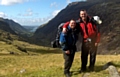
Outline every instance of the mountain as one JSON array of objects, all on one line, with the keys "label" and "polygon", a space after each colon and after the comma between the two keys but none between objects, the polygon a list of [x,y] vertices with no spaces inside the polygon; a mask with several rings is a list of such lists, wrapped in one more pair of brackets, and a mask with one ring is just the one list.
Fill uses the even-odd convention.
[{"label": "mountain", "polygon": [[23,26],[24,28],[30,32],[35,32],[38,27],[39,26]]},{"label": "mountain", "polygon": [[24,35],[29,33],[30,32],[18,23],[12,20],[7,19],[3,19],[5,22],[9,24],[10,28],[14,31],[15,31],[15,33],[20,35]]},{"label": "mountain", "polygon": [[10,25],[3,20],[3,18],[0,18],[0,41],[3,41],[7,43],[12,44],[10,43],[14,40],[19,40],[22,39],[18,36],[17,35],[14,30],[11,29]]},{"label": "mountain", "polygon": [[1,17],[0,19],[0,29],[4,31],[9,32],[12,34],[16,34],[10,27],[8,23],[6,23]]},{"label": "mountain", "polygon": [[[44,26],[38,28],[35,32],[33,37],[32,38],[34,39],[34,43],[38,43],[37,44],[50,46],[50,42],[55,39],[56,34],[57,32],[57,28],[60,23],[68,21],[73,18],[76,19],[80,18],[79,17],[79,11],[82,9],[86,9],[89,15],[92,16],[98,15],[103,20],[103,24],[101,26],[100,24],[101,34],[101,42],[98,50],[100,51],[98,53],[106,54],[107,53],[120,53],[119,51],[120,49],[120,40],[119,42],[120,38],[120,0],[88,0],[84,2],[75,2],[71,3],[64,9],[59,12],[59,14],[47,23],[43,25]],[[77,45],[79,46],[81,44]],[[79,48],[81,47],[79,47],[77,47]],[[37,42],[38,41],[40,42]]]}]

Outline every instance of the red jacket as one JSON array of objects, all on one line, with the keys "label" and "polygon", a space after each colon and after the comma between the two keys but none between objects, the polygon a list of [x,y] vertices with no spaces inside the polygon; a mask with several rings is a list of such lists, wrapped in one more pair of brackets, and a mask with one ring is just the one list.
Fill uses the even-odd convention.
[{"label": "red jacket", "polygon": [[[87,23],[81,22],[79,24],[81,29],[80,30],[82,31],[80,31],[83,38],[85,40],[88,38],[94,39],[95,42],[98,43],[100,42],[100,33],[96,26],[97,25],[91,24],[93,23],[88,21]],[[69,24],[69,22],[66,22],[63,27],[63,28],[67,28],[67,27]],[[85,27],[86,25],[87,29]],[[86,30],[87,30],[87,31],[86,32]]]}]

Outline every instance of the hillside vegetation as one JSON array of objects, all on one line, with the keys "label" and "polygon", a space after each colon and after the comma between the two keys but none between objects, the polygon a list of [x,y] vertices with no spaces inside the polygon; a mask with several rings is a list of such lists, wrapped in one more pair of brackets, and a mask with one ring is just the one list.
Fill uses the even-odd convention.
[{"label": "hillside vegetation", "polygon": [[[15,40],[14,45],[20,45],[24,46],[27,50],[27,53],[21,52],[20,50],[16,49],[16,46],[10,45],[5,45],[5,43],[4,42],[0,42],[0,47],[1,45],[0,52],[0,77],[64,77],[63,71],[64,63],[63,55],[61,50],[38,46],[36,45],[32,45],[24,42],[16,41]],[[120,62],[118,58],[120,58],[120,55],[98,55],[95,67],[95,71],[93,72],[89,72],[89,69],[88,71],[84,73],[80,73],[78,72],[80,68],[81,63],[80,60],[80,52],[77,52],[75,56],[75,57],[72,68],[71,67],[72,77],[82,77],[85,73],[89,73],[90,76],[88,77],[108,77],[109,75],[108,70],[103,70],[103,67],[106,63],[111,62],[116,66],[119,72],[120,72]],[[16,53],[14,54],[9,54],[9,51],[13,51]]]},{"label": "hillside vegetation", "polygon": [[9,26],[16,34],[21,35],[25,35],[29,34],[29,31],[23,27],[18,23],[12,20],[13,19],[8,19],[0,18],[0,22],[1,21],[8,24]]}]

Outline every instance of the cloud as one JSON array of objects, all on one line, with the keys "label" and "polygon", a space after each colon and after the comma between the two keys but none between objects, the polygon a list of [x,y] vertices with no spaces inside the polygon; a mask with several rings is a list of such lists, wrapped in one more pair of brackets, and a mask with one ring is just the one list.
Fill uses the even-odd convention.
[{"label": "cloud", "polygon": [[79,1],[88,1],[86,0],[66,0],[67,5],[68,4],[72,2]]},{"label": "cloud", "polygon": [[52,12],[52,15],[53,17],[57,15],[60,11],[61,10],[56,10]]},{"label": "cloud", "polygon": [[[57,15],[60,11],[61,10],[56,10],[51,13],[46,17],[43,18],[39,17],[38,13],[35,13],[31,10],[33,9],[29,9],[25,11],[26,13],[25,14],[21,14],[22,18],[16,18],[15,20],[21,24],[22,25],[40,25],[46,23]],[[30,17],[28,17],[28,16],[32,15],[28,13],[31,13],[32,11],[33,16]],[[34,15],[35,16],[36,15],[38,17],[33,18]]]},{"label": "cloud", "polygon": [[12,19],[15,20],[21,24],[22,25],[35,25],[39,26],[40,25],[48,22],[50,17],[45,17],[47,18],[16,18]]},{"label": "cloud", "polygon": [[13,21],[19,23],[18,20],[14,19],[12,19]]},{"label": "cloud", "polygon": [[29,1],[30,0],[0,0],[0,5],[7,5],[5,6],[9,5],[12,5],[21,3]]},{"label": "cloud", "polygon": [[66,0],[67,4],[71,3],[71,0]]},{"label": "cloud", "polygon": [[30,9],[25,10],[28,12],[32,12],[32,9],[28,8]]},{"label": "cloud", "polygon": [[0,17],[11,19],[18,23],[22,25],[38,25],[38,26],[43,24],[46,23],[57,15],[60,11],[61,10],[54,10],[53,12],[49,13],[49,15],[43,18],[42,19],[39,15],[39,13],[36,13],[30,8],[21,13],[19,13],[17,17],[15,16],[9,16],[5,13],[4,12],[0,12]]},{"label": "cloud", "polygon": [[4,17],[3,18],[8,16],[3,12],[0,12],[0,17]]},{"label": "cloud", "polygon": [[30,9],[28,9],[23,13],[19,13],[18,16],[24,16],[22,17],[27,16],[32,16],[38,13],[33,13],[32,9],[28,8]]},{"label": "cloud", "polygon": [[24,14],[22,15],[24,16],[33,16],[33,12],[28,12]]},{"label": "cloud", "polygon": [[[48,14],[48,16],[43,18],[39,17],[39,16],[34,18],[32,17],[28,17],[22,16],[22,18],[12,18],[21,24],[22,25],[38,25],[38,26],[42,24],[46,23],[57,15],[60,11],[61,10],[57,10],[53,11],[52,14],[51,12],[49,16]],[[32,11],[33,12],[30,8],[29,10],[26,10],[26,12],[31,12]],[[32,13],[34,14],[36,13]],[[24,13],[24,15],[25,15],[25,14]]]},{"label": "cloud", "polygon": [[58,6],[56,2],[53,2],[53,4],[52,2],[50,6],[53,7],[57,7]]}]

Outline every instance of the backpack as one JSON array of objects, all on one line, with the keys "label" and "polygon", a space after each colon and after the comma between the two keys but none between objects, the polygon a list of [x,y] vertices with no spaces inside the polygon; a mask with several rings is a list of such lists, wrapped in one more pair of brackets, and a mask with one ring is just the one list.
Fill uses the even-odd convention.
[{"label": "backpack", "polygon": [[[61,48],[60,42],[59,44],[60,35],[63,29],[63,25],[66,23],[61,23],[58,27],[56,37],[56,39],[51,42],[51,47],[56,48]],[[79,26],[76,26],[75,33],[76,31],[76,34],[77,36],[80,30]]]},{"label": "backpack", "polygon": [[56,37],[56,39],[51,42],[51,47],[56,48],[60,48],[61,46],[59,42],[60,35],[63,29],[63,25],[66,23],[61,23],[58,27]]}]

